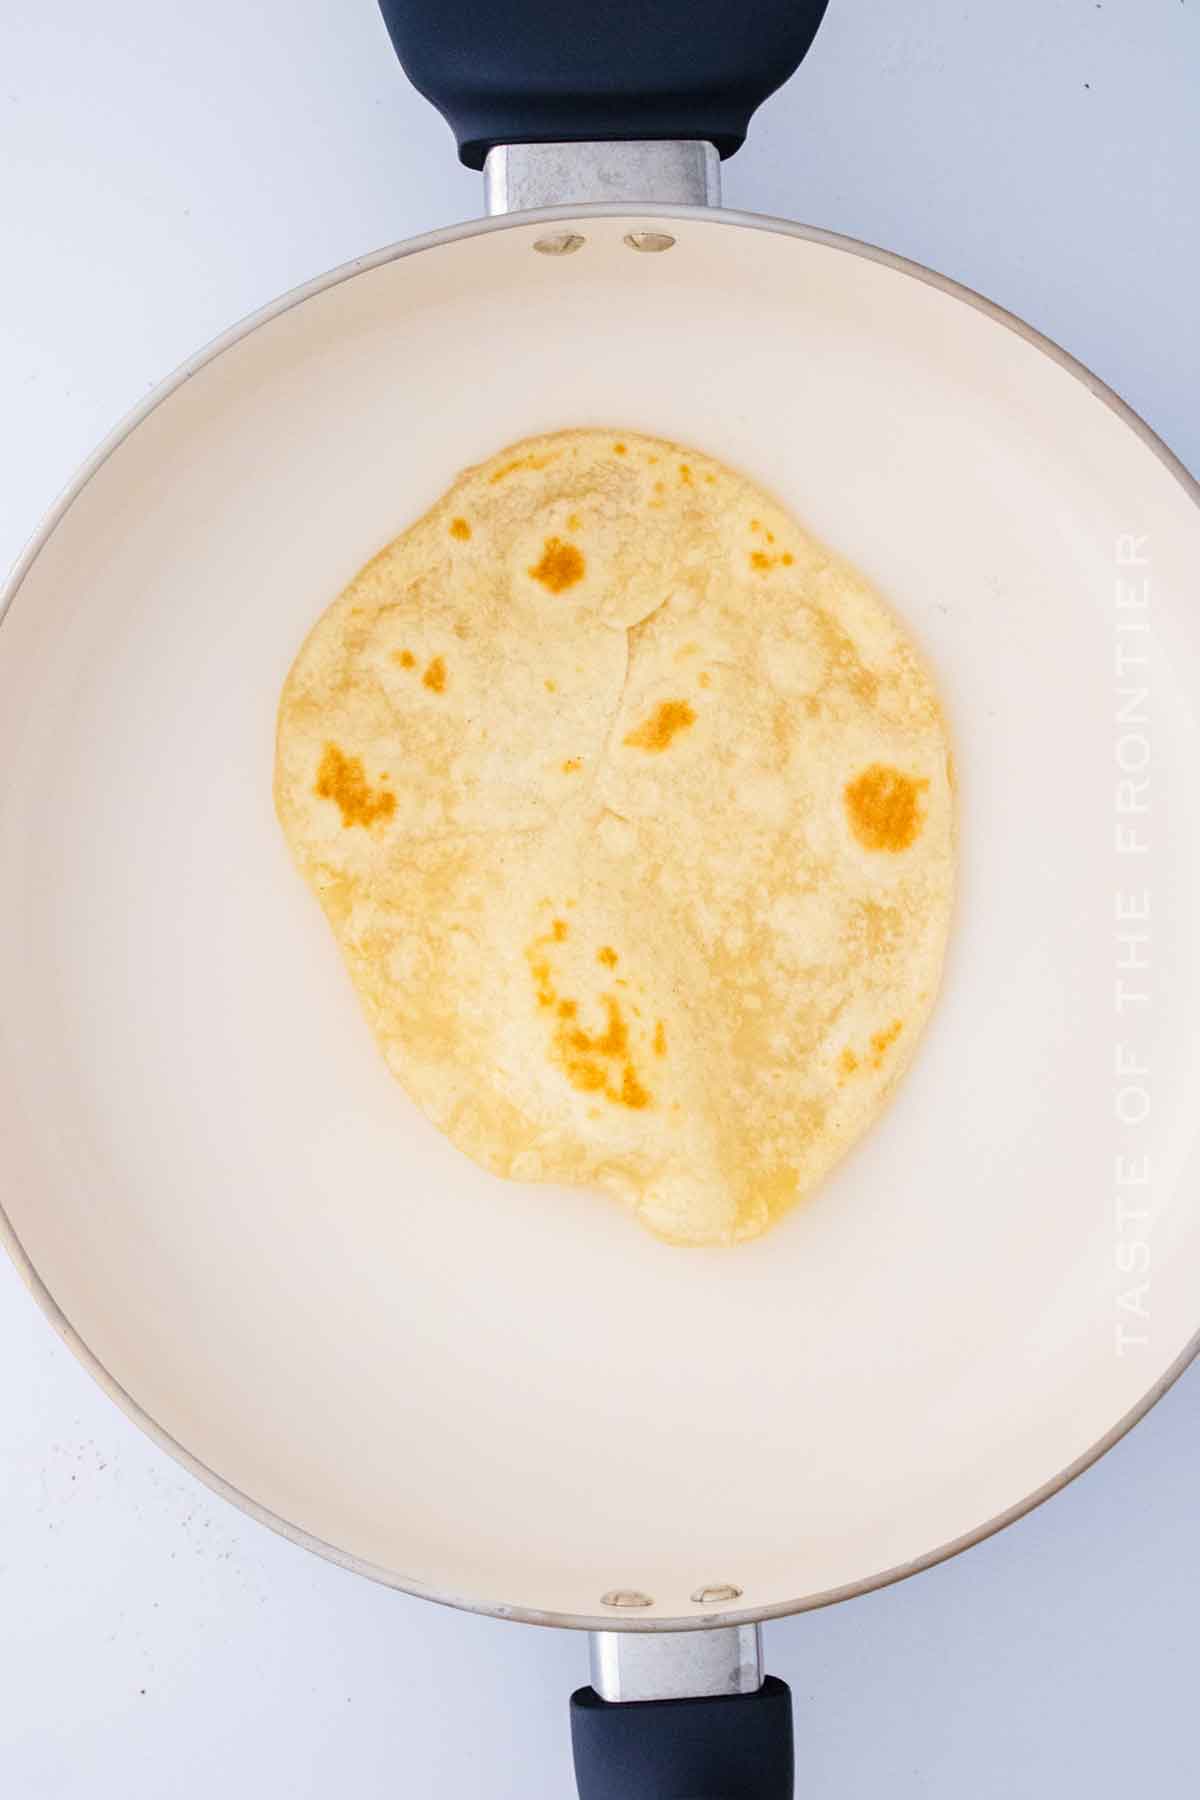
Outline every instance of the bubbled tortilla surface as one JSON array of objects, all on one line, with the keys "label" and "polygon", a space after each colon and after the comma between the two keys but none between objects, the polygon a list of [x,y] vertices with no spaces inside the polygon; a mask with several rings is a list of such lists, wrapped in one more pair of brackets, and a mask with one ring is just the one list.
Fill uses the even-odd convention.
[{"label": "bubbled tortilla surface", "polygon": [[955,882],[953,797],[946,729],[929,671],[894,616],[859,575],[805,533],[763,490],[703,452],[625,431],[580,430],[522,441],[463,474],[435,506],[371,561],[319,619],[297,656],[280,698],[275,779],[276,809],[296,862],[323,907],[380,1048],[404,1089],[461,1150],[501,1177],[600,1186],[620,1196],[649,1230],[677,1244],[728,1244],[757,1235],[812,1189],[882,1109],[913,1053],[938,988]]}]

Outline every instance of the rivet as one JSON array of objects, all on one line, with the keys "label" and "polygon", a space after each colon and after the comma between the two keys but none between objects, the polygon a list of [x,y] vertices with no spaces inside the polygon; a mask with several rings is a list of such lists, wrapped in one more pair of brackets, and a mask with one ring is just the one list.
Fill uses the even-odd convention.
[{"label": "rivet", "polygon": [[533,245],[534,250],[541,254],[556,256],[572,254],[584,246],[586,239],[581,235],[570,230],[538,238]]},{"label": "rivet", "polygon": [[669,234],[651,231],[635,231],[624,235],[623,242],[633,250],[645,253],[658,253],[669,249],[675,245],[677,239]]},{"label": "rivet", "polygon": [[742,1597],[743,1589],[731,1583],[719,1583],[700,1587],[691,1594],[691,1600],[698,1604],[713,1604],[732,1601]]},{"label": "rivet", "polygon": [[606,1592],[602,1597],[602,1605],[615,1608],[644,1608],[654,1604],[652,1597],[638,1590],[617,1589]]}]

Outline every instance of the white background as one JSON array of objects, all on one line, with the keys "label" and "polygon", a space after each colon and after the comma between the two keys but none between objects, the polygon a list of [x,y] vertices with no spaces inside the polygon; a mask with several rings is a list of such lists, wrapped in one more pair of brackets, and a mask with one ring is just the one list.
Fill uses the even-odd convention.
[{"label": "white background", "polygon": [[[566,1694],[586,1676],[583,1639],[454,1614],[371,1586],[293,1548],[218,1501],[141,1438],[65,1353],[6,1264],[0,1268],[0,1791],[14,1800],[133,1800],[421,1795],[570,1800]],[[0,560],[10,561],[75,466],[123,412],[196,346],[277,293],[361,252],[479,210],[479,179],[457,166],[447,128],[403,82],[371,0],[213,0],[194,10],[126,0],[9,3],[0,19],[0,208],[4,237],[0,364],[4,454],[0,501]],[[1127,399],[1200,472],[1197,185],[1200,162],[1200,7],[1195,0],[834,1],[805,69],[763,109],[747,149],[724,170],[727,202],[839,229],[908,254],[982,290],[1069,347]],[[890,1800],[990,1800],[1052,1792],[1191,1797],[1200,1769],[1191,1695],[1200,1587],[1200,1375],[1194,1370],[1106,1461],[1031,1518],[953,1563],[884,1593],[767,1629],[769,1665],[795,1689],[800,1794],[811,1800],[888,1794]]]}]

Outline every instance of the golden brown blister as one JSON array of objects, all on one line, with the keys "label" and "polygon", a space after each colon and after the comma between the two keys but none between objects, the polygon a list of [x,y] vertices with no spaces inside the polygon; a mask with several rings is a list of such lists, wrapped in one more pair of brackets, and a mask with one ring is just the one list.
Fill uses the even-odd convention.
[{"label": "golden brown blister", "polygon": [[463,1151],[505,1177],[602,1185],[620,1194],[652,1231],[677,1243],[728,1243],[758,1234],[814,1185],[879,1111],[912,1054],[937,990],[953,898],[953,806],[945,726],[927,669],[891,614],[859,576],[812,540],[761,489],[704,454],[629,432],[569,431],[516,444],[463,475],[429,513],[373,559],[320,619],[295,660],[279,706],[276,806],[296,861],[323,904],[382,1050],[409,1093]]}]

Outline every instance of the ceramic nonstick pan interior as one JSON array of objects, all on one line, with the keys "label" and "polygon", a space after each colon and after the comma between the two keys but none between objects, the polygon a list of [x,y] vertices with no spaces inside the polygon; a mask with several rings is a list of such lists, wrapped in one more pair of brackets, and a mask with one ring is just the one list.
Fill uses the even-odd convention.
[{"label": "ceramic nonstick pan interior", "polygon": [[[535,255],[539,223],[507,222],[411,244],[319,283],[216,346],[105,451],[19,571],[0,637],[1,1094],[6,1217],[16,1246],[109,1381],[211,1479],[342,1558],[414,1591],[556,1621],[604,1622],[603,1593],[633,1587],[653,1597],[641,1619],[693,1620],[699,1585],[736,1584],[739,1610],[763,1615],[868,1584],[971,1535],[1058,1478],[1168,1377],[1197,1327],[1200,914],[1200,623],[1192,599],[1200,536],[1194,493],[1153,443],[1083,377],[1002,319],[889,259],[810,232],[739,217],[587,216],[585,253]],[[926,647],[949,705],[959,781],[962,885],[944,992],[917,1062],[885,1117],[819,1192],[767,1237],[733,1251],[681,1252],[648,1239],[609,1199],[498,1183],[465,1160],[407,1103],[376,1053],[323,922],[291,868],[271,807],[274,706],[292,654],[312,620],[362,561],[435,498],[461,466],[526,433],[591,422],[661,433],[743,467],[877,582]],[[633,255],[623,237],[651,224],[677,237],[669,255]]]}]

